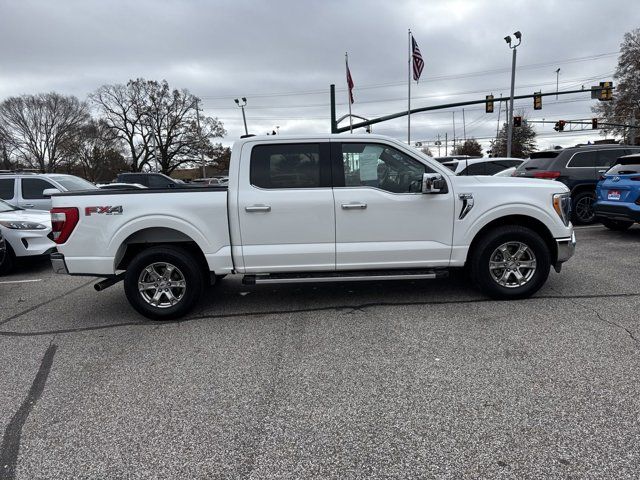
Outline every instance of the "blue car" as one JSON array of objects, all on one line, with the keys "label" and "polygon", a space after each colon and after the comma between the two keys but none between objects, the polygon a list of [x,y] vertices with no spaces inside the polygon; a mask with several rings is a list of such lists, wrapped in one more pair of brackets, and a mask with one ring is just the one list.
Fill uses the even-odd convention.
[{"label": "blue car", "polygon": [[594,206],[596,218],[609,228],[613,230],[622,231],[627,229],[640,220],[640,154],[621,156],[614,166],[604,173],[602,178],[597,185],[596,194],[596,202]]}]

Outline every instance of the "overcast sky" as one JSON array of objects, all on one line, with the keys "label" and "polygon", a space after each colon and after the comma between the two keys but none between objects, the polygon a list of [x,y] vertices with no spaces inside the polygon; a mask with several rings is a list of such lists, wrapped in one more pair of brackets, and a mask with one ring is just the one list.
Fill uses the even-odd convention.
[{"label": "overcast sky", "polygon": [[[519,50],[515,94],[556,91],[556,68],[560,68],[560,90],[590,85],[612,78],[623,33],[640,26],[640,9],[631,0],[535,1],[354,0],[326,1],[296,0],[244,1],[152,0],[58,0],[54,1],[0,0],[0,99],[19,94],[55,91],[83,98],[103,83],[125,83],[129,78],[167,79],[172,87],[187,88],[202,99],[205,114],[221,119],[229,133],[222,142],[230,145],[243,131],[241,114],[232,99],[243,96],[248,98],[247,117],[250,133],[264,134],[279,126],[282,134],[324,133],[329,131],[329,83],[335,83],[338,90],[338,116],[347,113],[344,56],[348,50],[352,75],[355,83],[353,113],[369,118],[407,109],[407,29],[411,27],[426,64],[419,84],[412,84],[412,107],[416,107],[483,98],[487,93],[509,95],[511,53],[502,37],[519,30],[524,34]],[[544,110],[534,112],[530,99],[515,103],[531,120],[589,119],[594,101],[586,94],[544,98]],[[434,141],[438,134],[453,137],[453,110],[413,115],[412,140]],[[465,108],[466,135],[484,140],[496,135],[498,104],[493,114],[485,114],[483,106]],[[551,125],[537,125],[539,147],[571,144],[596,138],[591,132],[557,134]],[[406,140],[406,117],[374,126],[374,132]],[[455,109],[456,138],[464,137],[462,109]]]}]

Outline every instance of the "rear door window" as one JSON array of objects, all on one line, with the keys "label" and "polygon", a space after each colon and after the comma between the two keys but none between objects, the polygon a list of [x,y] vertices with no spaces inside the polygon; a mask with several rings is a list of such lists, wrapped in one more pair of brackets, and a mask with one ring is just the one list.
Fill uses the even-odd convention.
[{"label": "rear door window", "polygon": [[475,176],[476,175],[487,175],[487,162],[481,162],[479,163],[475,163],[469,166],[462,171],[459,175]]},{"label": "rear door window", "polygon": [[[148,178],[148,188],[166,188],[170,186],[168,185],[173,183],[171,180],[161,175],[150,175],[146,178]],[[137,181],[133,183],[138,183]]]},{"label": "rear door window", "polygon": [[598,151],[598,155],[597,164],[598,167],[610,167],[616,164],[616,160],[627,153],[625,150],[619,149],[614,149],[610,150],[602,150]]},{"label": "rear door window", "polygon": [[251,150],[250,167],[250,183],[254,186],[267,189],[280,189],[293,188],[302,189],[329,186],[330,182],[329,172],[322,168],[322,163],[327,164],[328,160],[329,144],[305,143],[303,144],[287,144],[257,145]]},{"label": "rear door window", "polygon": [[5,200],[10,200],[14,198],[15,186],[15,179],[0,179],[0,199]]},{"label": "rear door window", "polygon": [[47,181],[37,178],[24,178],[21,180],[22,198],[25,199],[44,199],[43,191],[46,189],[57,188]]},{"label": "rear door window", "polygon": [[593,168],[596,166],[596,162],[597,152],[593,151],[591,152],[579,152],[573,155],[573,156],[568,163],[567,167],[574,168]]}]

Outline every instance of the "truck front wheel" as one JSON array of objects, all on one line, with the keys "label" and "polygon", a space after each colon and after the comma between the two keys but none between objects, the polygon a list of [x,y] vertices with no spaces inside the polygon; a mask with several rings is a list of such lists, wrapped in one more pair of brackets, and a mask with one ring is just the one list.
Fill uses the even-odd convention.
[{"label": "truck front wheel", "polygon": [[470,262],[471,278],[481,291],[493,298],[500,299],[510,299],[525,298],[534,294],[545,282],[549,274],[551,263],[551,255],[548,246],[538,233],[528,228],[515,225],[497,227],[488,232],[478,241],[470,255]]},{"label": "truck front wheel", "polygon": [[144,250],[134,257],[127,269],[125,274],[124,285],[126,296],[133,308],[143,315],[154,320],[168,320],[182,317],[191,310],[198,301],[203,291],[204,281],[202,270],[193,256],[181,248],[170,246],[160,246]]}]

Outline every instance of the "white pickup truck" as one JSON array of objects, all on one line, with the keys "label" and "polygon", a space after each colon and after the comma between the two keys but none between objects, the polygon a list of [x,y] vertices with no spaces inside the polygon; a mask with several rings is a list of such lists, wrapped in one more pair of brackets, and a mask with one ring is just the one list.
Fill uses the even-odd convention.
[{"label": "white pickup truck", "polygon": [[489,176],[457,176],[434,160],[396,140],[376,135],[326,135],[305,137],[268,136],[244,138],[233,145],[228,186],[187,189],[160,189],[72,192],[53,195],[52,226],[59,253],[51,255],[55,272],[107,277],[95,285],[98,291],[123,279],[126,296],[135,310],[152,319],[168,319],[183,316],[195,305],[206,286],[228,274],[243,274],[245,284],[438,278],[446,275],[449,268],[467,267],[472,280],[487,296],[506,299],[529,297],[547,280],[551,265],[559,272],[562,263],[572,257],[576,241],[570,220],[570,196],[566,186],[553,181]]}]

